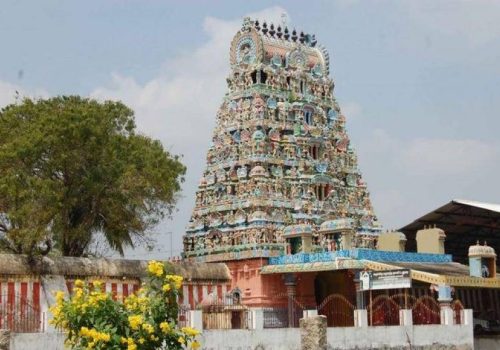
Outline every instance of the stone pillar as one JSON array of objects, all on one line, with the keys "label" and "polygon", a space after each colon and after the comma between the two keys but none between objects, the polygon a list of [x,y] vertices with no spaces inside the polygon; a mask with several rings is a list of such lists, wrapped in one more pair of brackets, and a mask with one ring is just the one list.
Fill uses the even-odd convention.
[{"label": "stone pillar", "polygon": [[319,316],[315,316],[303,319],[300,319],[301,345],[301,350],[327,350],[327,320],[326,316],[321,315]]},{"label": "stone pillar", "polygon": [[189,310],[188,312],[188,316],[189,326],[196,329],[200,331],[203,331],[203,324],[202,311],[200,310]]},{"label": "stone pillar", "polygon": [[0,350],[9,350],[10,348],[10,331],[3,329],[1,329],[0,332]]},{"label": "stone pillar", "polygon": [[252,316],[251,323],[251,329],[257,330],[261,330],[264,329],[264,313],[263,309],[261,309],[255,308],[250,311]]},{"label": "stone pillar", "polygon": [[367,310],[365,309],[357,309],[355,310],[354,311],[354,326],[357,327],[367,327],[368,325],[368,317]]},{"label": "stone pillar", "polygon": [[287,290],[288,304],[288,325],[290,328],[294,327],[295,313],[295,304],[294,300],[296,295],[296,276],[293,274],[286,274],[284,275],[286,290]]},{"label": "stone pillar", "polygon": [[410,309],[402,309],[399,311],[400,325],[403,326],[412,326],[413,324],[412,310]]}]

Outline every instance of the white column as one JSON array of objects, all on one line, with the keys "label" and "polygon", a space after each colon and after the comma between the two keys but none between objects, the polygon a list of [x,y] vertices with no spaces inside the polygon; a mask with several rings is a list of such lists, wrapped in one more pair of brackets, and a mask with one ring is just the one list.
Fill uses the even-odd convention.
[{"label": "white column", "polygon": [[192,289],[193,293],[193,297],[194,307],[196,307],[201,301],[202,300],[198,300],[198,288],[200,288],[202,287],[196,284],[193,284],[193,288]]},{"label": "white column", "polygon": [[444,325],[453,325],[454,323],[454,313],[452,308],[448,306],[444,306],[446,307],[442,307],[440,311],[441,319],[441,324]]},{"label": "white column", "polygon": [[403,326],[412,326],[413,324],[412,314],[412,310],[410,309],[402,309],[399,311],[400,325]]},{"label": "white column", "polygon": [[461,320],[463,325],[472,325],[473,327],[473,310],[471,309],[465,309],[461,310]]},{"label": "white column", "polygon": [[264,313],[263,309],[256,308],[250,310],[251,316],[251,320],[250,329],[256,330],[260,330],[264,329]]},{"label": "white column", "polygon": [[189,310],[188,313],[189,326],[196,329],[200,331],[203,331],[202,310]]},{"label": "white column", "polygon": [[368,325],[368,319],[367,310],[365,309],[357,309],[355,310],[354,311],[354,326],[357,327],[367,327]]},{"label": "white column", "polygon": [[188,286],[184,284],[185,285],[182,285],[183,305],[185,306],[188,306],[189,304],[189,293]]}]

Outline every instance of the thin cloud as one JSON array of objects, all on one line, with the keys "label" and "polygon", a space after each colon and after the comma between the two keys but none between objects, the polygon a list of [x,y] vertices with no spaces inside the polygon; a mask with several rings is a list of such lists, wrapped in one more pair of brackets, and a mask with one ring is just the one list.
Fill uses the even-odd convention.
[{"label": "thin cloud", "polygon": [[492,41],[500,38],[500,2],[496,1],[485,0],[467,1],[469,0],[453,1],[440,1],[427,0],[423,1],[412,1],[403,3],[410,18],[414,20],[417,26],[422,29],[428,28],[432,33],[460,40],[462,48],[466,44],[471,47],[476,47],[488,44]]},{"label": "thin cloud", "polygon": [[26,97],[36,98],[47,97],[48,93],[42,89],[33,90],[28,90],[18,85],[5,81],[0,81],[0,108],[1,108],[9,104],[15,103],[16,101]]},{"label": "thin cloud", "polygon": [[420,138],[412,141],[401,151],[399,156],[402,162],[406,167],[408,172],[422,176],[434,176],[434,174],[451,175],[463,176],[478,171],[484,171],[496,163],[499,158],[499,151],[496,145],[487,143],[479,140],[467,139],[428,139]]},{"label": "thin cloud", "polygon": [[500,188],[493,185],[500,170],[500,143],[471,139],[417,138],[403,139],[392,135],[381,128],[373,131],[369,137],[363,139],[357,148],[359,152],[360,166],[370,189],[377,188],[372,193],[374,208],[382,223],[394,228],[400,227],[421,214],[454,198],[464,198],[476,200],[496,202],[500,196]]}]

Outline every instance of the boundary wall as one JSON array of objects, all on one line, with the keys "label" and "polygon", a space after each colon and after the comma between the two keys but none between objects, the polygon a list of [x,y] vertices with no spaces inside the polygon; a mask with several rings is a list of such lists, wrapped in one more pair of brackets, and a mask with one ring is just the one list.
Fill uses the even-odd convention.
[{"label": "boundary wall", "polygon": [[[473,330],[471,325],[420,325],[418,326],[394,326],[330,328],[327,329],[328,350],[363,350],[374,349],[397,350],[409,349],[416,350],[474,350]],[[279,329],[242,330],[205,330],[201,336],[202,350],[300,350],[300,328],[281,328]],[[27,350],[40,349],[63,350],[64,335],[59,333],[18,334],[11,334],[11,350]]]}]

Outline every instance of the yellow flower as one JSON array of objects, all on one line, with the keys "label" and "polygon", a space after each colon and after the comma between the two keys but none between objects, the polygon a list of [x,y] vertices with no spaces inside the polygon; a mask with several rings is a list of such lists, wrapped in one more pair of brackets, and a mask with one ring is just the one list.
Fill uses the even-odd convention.
[{"label": "yellow flower", "polygon": [[110,334],[105,333],[101,332],[99,337],[101,341],[105,342],[109,342],[111,337],[110,338]]},{"label": "yellow flower", "polygon": [[82,280],[78,279],[77,278],[74,282],[74,286],[77,288],[83,288],[84,286],[84,282]]},{"label": "yellow flower", "polygon": [[94,280],[92,283],[93,287],[100,290],[102,286],[102,282],[98,280]]},{"label": "yellow flower", "polygon": [[53,315],[53,319],[48,322],[53,325],[57,325],[61,320],[62,312],[62,305],[60,304],[55,304],[49,308],[49,310]]},{"label": "yellow flower", "polygon": [[145,339],[141,337],[140,339],[139,337],[138,343],[140,344],[144,344],[145,340]]},{"label": "yellow flower", "polygon": [[193,341],[191,344],[191,348],[195,350],[199,348],[200,347],[200,343],[197,341]]},{"label": "yellow flower", "polygon": [[163,263],[153,260],[148,263],[148,272],[153,275],[159,277],[160,277],[163,275],[164,271],[164,267]]},{"label": "yellow flower", "polygon": [[88,336],[89,332],[89,329],[86,327],[81,327],[81,328],[79,332],[80,335],[83,336]]},{"label": "yellow flower", "polygon": [[148,334],[152,334],[154,332],[154,328],[151,324],[145,323],[141,325],[143,326],[142,327]]},{"label": "yellow flower", "polygon": [[171,290],[171,288],[170,284],[166,283],[168,284],[166,284],[162,286],[162,290],[165,292],[167,292]]},{"label": "yellow flower", "polygon": [[170,329],[170,325],[166,322],[161,322],[159,326],[162,332],[167,334]]},{"label": "yellow flower", "polygon": [[183,344],[185,343],[185,338],[181,336],[181,337],[178,338],[178,343]]},{"label": "yellow flower", "polygon": [[83,290],[79,288],[77,290],[76,288],[73,296],[72,301],[75,303],[80,299],[83,297]]},{"label": "yellow flower", "polygon": [[138,308],[137,297],[135,294],[132,294],[126,298],[124,303],[127,310],[135,310]]},{"label": "yellow flower", "polygon": [[182,276],[174,275],[168,275],[164,278],[168,281],[174,282],[173,283],[176,289],[180,289],[182,285],[183,278]]},{"label": "yellow flower", "polygon": [[200,331],[197,330],[193,328],[189,327],[182,327],[181,330],[183,333],[187,335],[192,337],[196,336],[200,334]]},{"label": "yellow flower", "polygon": [[132,315],[134,316],[129,316],[128,319],[130,326],[132,330],[137,330],[143,322],[143,317],[140,315]]},{"label": "yellow flower", "polygon": [[59,304],[63,302],[64,301],[65,293],[62,291],[57,291],[55,297],[57,303]]},{"label": "yellow flower", "polygon": [[134,341],[134,339],[129,337],[129,338],[126,339],[127,346],[127,350],[137,350],[137,346]]}]

